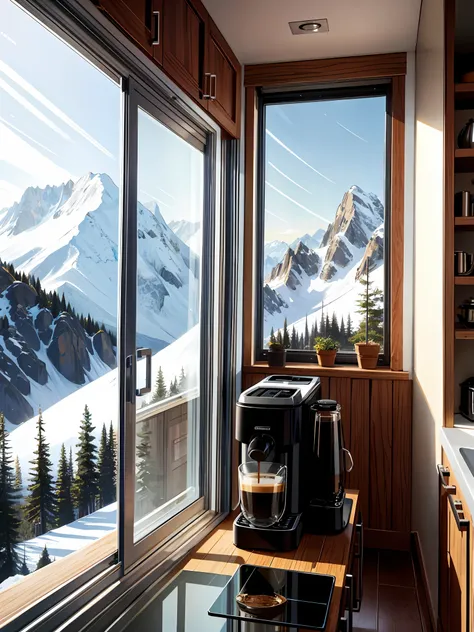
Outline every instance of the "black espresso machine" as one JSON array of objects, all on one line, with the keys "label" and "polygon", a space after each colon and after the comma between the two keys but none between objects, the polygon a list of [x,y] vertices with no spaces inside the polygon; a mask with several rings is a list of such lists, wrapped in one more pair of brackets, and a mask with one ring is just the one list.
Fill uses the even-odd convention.
[{"label": "black espresso machine", "polygon": [[241,463],[261,462],[259,466],[269,462],[286,465],[286,502],[283,514],[278,522],[268,527],[255,526],[241,512],[234,521],[234,543],[238,548],[283,551],[297,548],[304,531],[315,533],[337,533],[347,526],[351,502],[345,498],[344,484],[345,456],[339,412],[341,408],[333,400],[321,400],[320,378],[316,377],[281,375],[271,375],[242,393],[237,404],[236,427],[236,438],[241,444]]}]

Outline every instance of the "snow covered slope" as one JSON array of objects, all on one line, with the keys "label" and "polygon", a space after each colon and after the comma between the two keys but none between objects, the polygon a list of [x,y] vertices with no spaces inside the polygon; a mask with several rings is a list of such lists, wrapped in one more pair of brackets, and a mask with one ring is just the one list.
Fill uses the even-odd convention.
[{"label": "snow covered slope", "polygon": [[169,222],[169,226],[178,237],[194,252],[198,254],[201,252],[201,230],[199,222],[192,222],[182,219],[184,220],[173,220]]},{"label": "snow covered slope", "polygon": [[[0,223],[0,249],[2,260],[13,264],[15,268],[40,278],[44,288],[62,293],[78,313],[90,314],[111,329],[115,329],[117,321],[119,189],[108,175],[87,173],[75,183],[68,182],[58,187],[30,188],[25,191],[20,201],[7,210]],[[197,257],[183,241],[168,227],[155,203],[151,210],[138,203],[138,251],[139,255],[138,278],[138,331],[152,339],[156,350],[175,340],[196,323],[198,316],[199,264]]]},{"label": "snow covered slope", "polygon": [[[352,186],[344,195],[332,222],[320,240],[321,232],[304,235],[289,246],[280,260],[266,276],[264,296],[264,335],[267,339],[272,327],[276,330],[282,327],[285,317],[290,327],[294,325],[298,333],[304,333],[306,314],[309,327],[315,319],[320,318],[322,308],[330,314],[334,311],[340,316],[350,313],[354,324],[358,324],[360,317],[356,313],[356,301],[360,292],[359,269],[369,255],[378,268],[371,274],[375,285],[383,289],[383,231],[384,207],[375,194],[367,193],[357,186]],[[319,243],[319,247],[311,248],[311,244]],[[273,248],[273,244],[282,242],[272,242],[267,246]]]}]

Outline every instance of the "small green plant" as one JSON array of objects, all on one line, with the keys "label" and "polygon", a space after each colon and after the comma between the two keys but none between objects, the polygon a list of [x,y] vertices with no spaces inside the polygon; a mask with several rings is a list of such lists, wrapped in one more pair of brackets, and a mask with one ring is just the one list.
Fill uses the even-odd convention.
[{"label": "small green plant", "polygon": [[268,345],[269,349],[273,351],[281,351],[285,349],[285,348],[282,342],[277,341],[279,340],[271,341],[271,339]]},{"label": "small green plant", "polygon": [[339,342],[330,337],[316,337],[315,342],[314,349],[315,347],[316,352],[325,351],[338,351],[340,346]]}]

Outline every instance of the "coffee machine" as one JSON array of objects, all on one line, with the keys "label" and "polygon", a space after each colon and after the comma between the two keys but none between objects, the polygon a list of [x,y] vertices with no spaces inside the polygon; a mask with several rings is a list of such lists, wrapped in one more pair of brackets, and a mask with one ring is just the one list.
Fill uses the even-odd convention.
[{"label": "coffee machine", "polygon": [[305,531],[312,533],[329,534],[334,534],[344,530],[349,521],[352,505],[352,500],[346,498],[345,490],[346,484],[346,474],[353,469],[353,462],[351,454],[344,444],[340,405],[335,400],[323,399],[314,403],[311,408],[314,417],[311,425],[305,428],[306,433],[304,442],[306,450],[304,457],[306,476],[311,492],[304,516]]},{"label": "coffee machine", "polygon": [[253,525],[241,513],[234,521],[234,545],[240,548],[276,551],[287,551],[298,547],[303,531],[302,517],[308,501],[304,452],[303,439],[303,429],[313,425],[314,414],[311,410],[311,405],[320,398],[320,379],[316,377],[281,375],[271,375],[242,393],[237,404],[236,425],[236,439],[241,443],[242,455],[241,462],[269,462],[281,464],[286,467],[286,505],[282,516],[276,524],[264,528]]}]

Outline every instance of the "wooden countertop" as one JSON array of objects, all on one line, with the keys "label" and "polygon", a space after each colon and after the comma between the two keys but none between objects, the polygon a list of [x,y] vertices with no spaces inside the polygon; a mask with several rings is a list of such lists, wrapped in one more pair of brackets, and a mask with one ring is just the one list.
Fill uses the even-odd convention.
[{"label": "wooden countertop", "polygon": [[298,549],[284,553],[274,553],[258,551],[248,551],[239,549],[233,545],[233,536],[232,527],[234,516],[227,518],[189,554],[176,570],[186,570],[228,575],[232,575],[238,567],[244,563],[298,571],[330,574],[336,576],[336,581],[325,632],[336,632],[338,628],[341,602],[346,573],[350,572],[350,566],[355,538],[355,524],[359,506],[359,495],[357,491],[347,491],[347,497],[354,500],[349,525],[342,533],[334,536],[304,535]]}]

